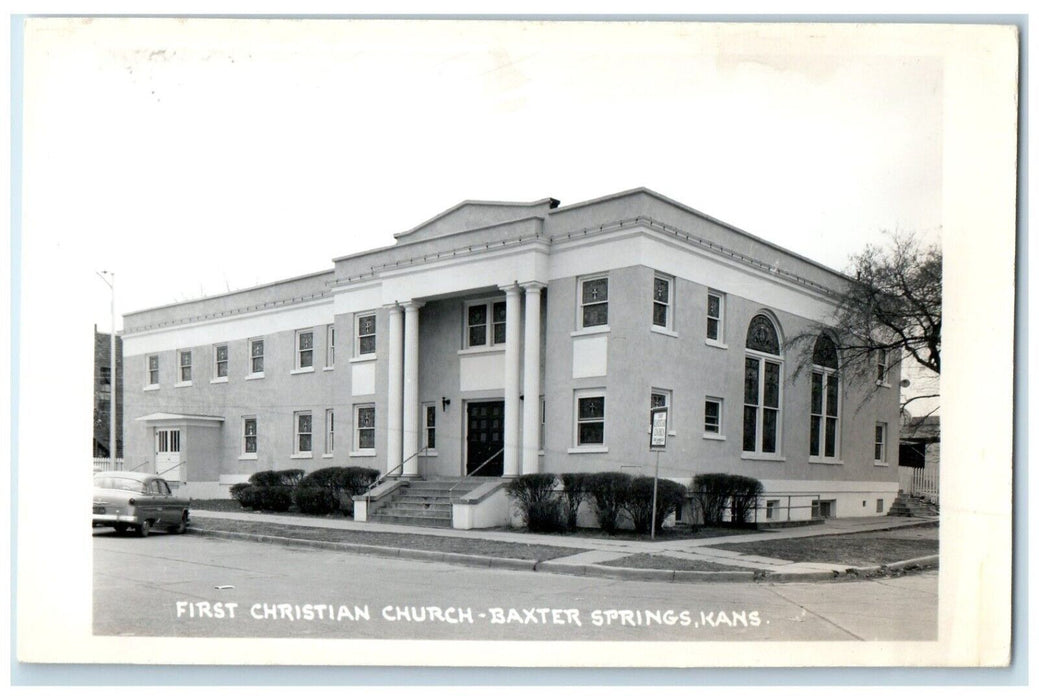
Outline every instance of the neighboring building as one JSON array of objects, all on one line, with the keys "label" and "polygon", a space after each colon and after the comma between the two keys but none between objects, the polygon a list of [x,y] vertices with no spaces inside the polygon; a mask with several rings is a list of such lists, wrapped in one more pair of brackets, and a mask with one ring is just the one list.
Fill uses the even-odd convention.
[{"label": "neighboring building", "polygon": [[655,456],[649,452],[649,411],[655,405],[670,407],[668,446],[660,456],[660,475],[688,484],[696,473],[729,472],[759,478],[770,496],[759,517],[804,519],[810,512],[837,517],[881,513],[898,491],[895,432],[899,425],[899,367],[877,387],[844,383],[834,347],[825,336],[816,342],[813,367],[795,373],[800,354],[789,348],[787,340],[830,318],[844,276],[643,188],[561,208],[553,198],[529,203],[464,202],[397,236],[395,245],[333,260],[335,269],[237,292],[130,313],[125,318],[128,459],[135,464],[145,461],[195,495],[226,495],[228,486],[259,470],[354,465],[424,477],[461,477],[484,464],[479,475],[618,470],[652,473]]},{"label": "neighboring building", "polygon": [[939,471],[940,457],[940,418],[936,414],[922,417],[909,417],[901,427],[899,451],[900,481],[902,490],[908,495],[920,497],[934,503],[939,503],[940,475]]},{"label": "neighboring building", "polygon": [[[110,418],[112,407],[111,335],[107,333],[99,333],[95,324],[94,329],[94,397],[93,424],[93,456],[96,460],[111,457],[110,438]],[[123,383],[122,338],[116,334],[116,386],[115,405],[116,427],[116,458],[123,456],[123,431],[122,427],[123,409]]]}]

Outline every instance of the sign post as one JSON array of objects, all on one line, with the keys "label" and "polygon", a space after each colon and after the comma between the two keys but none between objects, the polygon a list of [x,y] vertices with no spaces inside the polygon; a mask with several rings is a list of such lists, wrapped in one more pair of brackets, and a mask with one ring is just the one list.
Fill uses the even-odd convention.
[{"label": "sign post", "polygon": [[653,488],[651,516],[651,540],[655,538],[655,530],[659,468],[660,453],[666,448],[667,422],[668,409],[665,407],[651,408],[651,433],[650,450],[656,453],[656,457]]}]

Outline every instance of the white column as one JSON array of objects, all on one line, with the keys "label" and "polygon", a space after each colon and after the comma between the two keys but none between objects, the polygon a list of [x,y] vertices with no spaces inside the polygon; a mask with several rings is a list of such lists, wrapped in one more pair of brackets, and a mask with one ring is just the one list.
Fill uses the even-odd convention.
[{"label": "white column", "polygon": [[514,477],[520,475],[520,350],[521,306],[520,288],[517,284],[503,288],[506,294],[506,322],[504,404],[504,433],[503,474],[507,477]]},{"label": "white column", "polygon": [[539,435],[540,431],[540,358],[541,336],[541,291],[545,286],[538,283],[523,284],[525,291],[525,307],[523,367],[523,391],[522,474],[532,474],[538,472]]},{"label": "white column", "polygon": [[404,311],[404,375],[403,406],[403,458],[405,462],[403,472],[405,476],[418,476],[419,459],[416,455],[419,449],[419,417],[420,409],[418,396],[419,328],[419,310],[423,304],[414,302],[406,302],[402,304]]},{"label": "white column", "polygon": [[401,431],[402,409],[403,349],[403,324],[402,311],[399,306],[394,305],[389,308],[389,347],[387,392],[387,448],[386,467],[387,473],[401,464],[402,457],[402,436]]}]

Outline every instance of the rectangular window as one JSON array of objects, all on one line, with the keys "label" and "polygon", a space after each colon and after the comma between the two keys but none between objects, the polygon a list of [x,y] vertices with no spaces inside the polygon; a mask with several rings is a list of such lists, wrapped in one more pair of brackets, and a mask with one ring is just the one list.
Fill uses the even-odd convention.
[{"label": "rectangular window", "polygon": [[111,385],[111,367],[99,367],[99,383],[102,385]]},{"label": "rectangular window", "polygon": [[312,414],[309,412],[295,412],[294,417],[295,437],[294,442],[295,450],[295,454],[300,455],[310,456],[312,452]]},{"label": "rectangular window", "polygon": [[256,417],[243,417],[243,444],[242,453],[246,455],[255,455],[257,452],[257,439],[258,435],[257,426],[257,421]]},{"label": "rectangular window", "polygon": [[215,378],[226,378],[228,375],[228,362],[229,360],[228,345],[219,345],[215,347]]},{"label": "rectangular window", "polygon": [[325,442],[323,455],[331,455],[334,453],[334,444],[335,422],[334,409],[326,409],[325,418]]},{"label": "rectangular window", "polygon": [[355,427],[354,444],[355,450],[363,450],[374,451],[375,447],[375,407],[373,404],[355,405]]},{"label": "rectangular window", "polygon": [[191,351],[179,351],[179,382],[190,382],[192,379],[191,367],[192,361]]},{"label": "rectangular window", "polygon": [[780,509],[780,499],[766,500],[766,519],[770,520],[774,520],[778,518]]},{"label": "rectangular window", "polygon": [[887,423],[877,423],[875,427],[874,459],[875,463],[882,464],[887,462],[886,448],[887,428]]},{"label": "rectangular window", "polygon": [[723,343],[724,294],[709,291],[707,295],[707,339]]},{"label": "rectangular window", "polygon": [[373,355],[376,351],[376,314],[365,314],[357,316],[356,325],[356,343],[355,354],[358,356]]},{"label": "rectangular window", "polygon": [[836,458],[838,449],[839,403],[839,381],[835,370],[819,368],[812,372],[810,406],[810,455],[814,457]]},{"label": "rectangular window", "polygon": [[882,349],[876,351],[877,358],[876,371],[876,382],[879,384],[886,384],[887,378],[887,351]]},{"label": "rectangular window", "polygon": [[544,451],[545,443],[545,428],[546,402],[544,396],[539,397],[540,407],[539,443],[539,449]]},{"label": "rectangular window", "polygon": [[424,441],[424,447],[429,450],[436,450],[436,403],[426,403],[422,408]]},{"label": "rectangular window", "polygon": [[264,371],[264,341],[261,339],[253,339],[249,341],[250,347],[250,365],[251,373],[256,374],[262,374]]},{"label": "rectangular window", "polygon": [[326,368],[334,367],[335,363],[335,324],[330,324],[326,326]]},{"label": "rectangular window", "polygon": [[667,427],[669,431],[674,424],[670,409],[671,405],[671,390],[659,389],[655,388],[651,390],[650,401],[650,409],[659,408],[668,408]]},{"label": "rectangular window", "polygon": [[745,360],[743,447],[744,452],[755,453],[774,454],[778,452],[781,385],[781,367],[779,363],[748,355]]},{"label": "rectangular window", "polygon": [[296,346],[297,350],[296,357],[296,369],[313,368],[313,362],[314,334],[312,330],[301,330],[296,332]]},{"label": "rectangular window", "polygon": [[654,277],[653,298],[653,326],[670,329],[671,327],[672,315],[671,311],[673,299],[673,278],[659,274]]},{"label": "rectangular window", "polygon": [[721,398],[706,397],[704,407],[705,412],[704,433],[713,436],[721,436],[722,400]]},{"label": "rectangular window", "polygon": [[605,406],[605,398],[603,394],[582,393],[577,395],[576,404],[576,446],[591,445],[604,445]]},{"label": "rectangular window", "polygon": [[579,297],[581,328],[587,328],[608,325],[608,278],[604,277],[580,280]]},{"label": "rectangular window", "polygon": [[884,513],[884,499],[876,499],[876,513],[880,514]]},{"label": "rectangular window", "polygon": [[503,344],[506,340],[506,301],[482,301],[466,305],[466,331],[467,347],[477,347]]},{"label": "rectangular window", "polygon": [[159,383],[159,359],[158,355],[153,355],[148,357],[147,363],[148,365],[148,384],[152,386],[157,386]]}]

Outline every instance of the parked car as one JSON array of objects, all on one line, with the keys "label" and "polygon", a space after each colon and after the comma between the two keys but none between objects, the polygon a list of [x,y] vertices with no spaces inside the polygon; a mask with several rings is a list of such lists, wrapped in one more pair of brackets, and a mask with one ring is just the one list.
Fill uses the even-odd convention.
[{"label": "parked car", "polygon": [[92,527],[109,526],[121,534],[132,528],[140,537],[147,537],[153,528],[164,528],[172,533],[181,534],[185,531],[189,522],[189,499],[174,496],[167,481],[153,474],[119,471],[107,471],[94,474],[93,513]]}]

